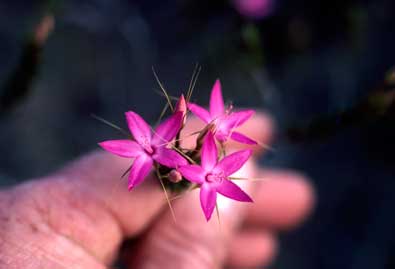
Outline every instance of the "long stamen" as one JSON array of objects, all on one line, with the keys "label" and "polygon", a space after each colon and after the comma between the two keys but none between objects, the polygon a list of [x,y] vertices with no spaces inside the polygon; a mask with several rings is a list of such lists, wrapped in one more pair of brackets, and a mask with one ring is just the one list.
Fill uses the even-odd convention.
[{"label": "long stamen", "polygon": [[217,218],[219,224],[219,228],[221,231],[221,222],[219,208],[217,201],[216,203],[216,207],[215,205],[216,210]]},{"label": "long stamen", "polygon": [[156,171],[157,177],[160,183],[165,195],[166,200],[168,205],[173,219],[175,223],[177,223],[174,211],[172,206],[171,203],[170,199],[164,184],[162,180],[161,176],[159,172],[159,170],[156,166]]},{"label": "long stamen", "polygon": [[[200,133],[202,131],[196,131],[198,132],[194,132],[185,136],[182,138],[176,139],[172,141],[176,142],[182,142],[184,138],[185,139],[188,138]],[[169,144],[169,143],[167,140],[166,143],[160,144],[157,146],[165,146]]]},{"label": "long stamen", "polygon": [[163,85],[159,79],[159,78],[153,66],[152,69],[152,70],[156,80],[157,80],[157,82],[163,92],[172,111],[174,111],[174,108],[172,104],[169,96]]},{"label": "long stamen", "polygon": [[197,65],[196,63],[194,72],[195,76],[192,76],[189,89],[187,94],[186,101],[189,102],[192,96],[193,92],[194,89],[200,73],[201,71],[201,65],[200,67],[198,63]]},{"label": "long stamen", "polygon": [[119,131],[123,134],[129,137],[131,136],[124,130],[120,127],[115,124],[110,122],[111,121],[108,121],[101,117],[95,114],[91,114],[91,118],[92,117],[97,120],[115,129]]},{"label": "long stamen", "polygon": [[228,177],[229,180],[241,180],[256,181],[264,181],[268,179],[266,178],[251,178],[235,177]]},{"label": "long stamen", "polygon": [[155,125],[155,126],[159,125],[160,122],[164,116],[167,111],[168,107],[169,109],[169,105],[167,102],[162,110],[160,115]]}]

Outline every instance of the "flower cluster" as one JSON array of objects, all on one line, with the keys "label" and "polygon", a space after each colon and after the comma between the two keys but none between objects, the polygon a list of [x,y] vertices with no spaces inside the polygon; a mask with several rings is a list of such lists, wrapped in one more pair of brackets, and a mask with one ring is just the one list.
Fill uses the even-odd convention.
[{"label": "flower cluster", "polygon": [[[209,111],[181,96],[172,114],[153,130],[137,113],[130,111],[125,113],[127,124],[134,139],[118,140],[110,140],[99,143],[102,148],[111,153],[122,157],[134,159],[128,178],[129,191],[142,182],[153,168],[156,170],[158,178],[164,185],[173,190],[180,190],[176,187],[200,188],[200,200],[203,211],[207,220],[209,220],[216,205],[216,198],[218,193],[231,199],[244,202],[252,202],[251,198],[239,187],[231,181],[231,176],[243,166],[252,154],[252,150],[242,150],[225,156],[224,143],[229,139],[246,144],[257,144],[254,140],[241,133],[235,131],[235,129],[246,122],[253,114],[253,110],[232,111],[232,107],[226,108],[223,100],[220,81],[216,80],[211,93]],[[199,133],[195,149],[185,149],[180,146],[180,133],[186,122],[188,110],[207,124]]]}]

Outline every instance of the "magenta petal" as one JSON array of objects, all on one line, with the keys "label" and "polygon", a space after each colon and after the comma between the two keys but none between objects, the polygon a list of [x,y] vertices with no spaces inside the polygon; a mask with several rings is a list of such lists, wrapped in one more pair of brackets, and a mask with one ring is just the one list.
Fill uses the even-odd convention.
[{"label": "magenta petal", "polygon": [[129,111],[125,113],[125,115],[127,120],[128,126],[136,141],[145,148],[150,145],[151,141],[151,130],[149,125],[136,113],[132,111]]},{"label": "magenta petal", "polygon": [[203,184],[201,187],[200,194],[200,198],[201,206],[207,220],[207,221],[210,219],[214,209],[216,205],[216,190],[213,188],[208,184]]},{"label": "magenta petal", "polygon": [[226,126],[231,129],[235,128],[243,124],[250,118],[254,115],[255,111],[253,110],[241,110],[243,111],[234,112],[229,115],[226,119]]},{"label": "magenta petal", "polygon": [[228,138],[229,134],[230,133],[226,133],[220,130],[217,130],[215,133],[215,137],[217,140],[218,141],[222,143],[226,142]]},{"label": "magenta petal", "polygon": [[184,177],[188,180],[194,183],[201,184],[205,181],[206,172],[203,169],[203,168],[197,165],[184,165],[186,166],[182,166],[177,169],[182,175]]},{"label": "magenta petal", "polygon": [[174,168],[188,164],[187,160],[174,150],[169,149],[164,147],[160,147],[156,149],[155,154],[151,156],[154,160],[162,165],[166,166],[170,168]]},{"label": "magenta petal", "polygon": [[192,103],[188,103],[188,108],[194,115],[198,117],[206,123],[208,123],[211,121],[211,117],[209,112],[207,110],[200,106],[196,104]]},{"label": "magenta petal", "polygon": [[142,182],[146,177],[150,171],[152,167],[153,163],[153,161],[150,156],[144,154],[139,157],[135,159],[131,169],[130,172],[128,180],[128,189],[130,190]]},{"label": "magenta petal", "polygon": [[252,145],[256,145],[257,143],[256,141],[238,132],[232,132],[231,137],[232,139],[241,143]]},{"label": "magenta petal", "polygon": [[221,86],[220,80],[216,80],[211,93],[210,102],[210,114],[212,119],[216,118],[224,114],[224,103],[222,95]]},{"label": "magenta petal", "polygon": [[253,202],[249,195],[248,195],[238,186],[234,183],[229,180],[223,180],[221,184],[220,185],[216,187],[216,191],[222,195],[232,199],[235,200],[245,202]]},{"label": "magenta petal", "polygon": [[183,117],[183,113],[181,112],[176,112],[157,127],[153,136],[152,144],[155,145],[163,145],[172,140],[173,140],[179,131],[182,123]]},{"label": "magenta petal", "polygon": [[212,132],[208,132],[205,137],[201,151],[201,164],[204,170],[210,172],[217,163],[218,154],[217,147],[215,143],[214,136]]},{"label": "magenta petal", "polygon": [[131,140],[108,140],[110,141],[105,141],[98,144],[103,148],[103,149],[109,152],[122,157],[132,158],[137,156],[144,152],[141,146],[137,143]]},{"label": "magenta petal", "polygon": [[252,154],[252,150],[243,150],[231,154],[225,157],[216,165],[214,169],[216,170],[223,171],[227,177],[228,176],[231,175],[237,171],[242,167]]}]

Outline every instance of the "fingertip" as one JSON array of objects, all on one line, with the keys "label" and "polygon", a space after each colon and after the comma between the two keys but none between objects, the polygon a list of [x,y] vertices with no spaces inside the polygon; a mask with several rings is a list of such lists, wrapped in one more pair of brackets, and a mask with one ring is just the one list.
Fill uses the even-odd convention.
[{"label": "fingertip", "polygon": [[275,128],[275,124],[273,118],[266,113],[262,111],[256,111],[256,113],[244,124],[235,130],[240,133],[247,135],[251,139],[257,142],[257,144],[244,144],[230,140],[228,143],[227,147],[233,150],[245,149],[247,148],[252,150],[254,155],[259,155],[263,153],[268,147],[267,145],[271,143],[273,135]]},{"label": "fingertip", "polygon": [[[79,159],[74,161],[61,170],[54,173],[50,178],[58,178],[65,181],[68,188],[72,189],[75,195],[79,194],[83,200],[92,200],[105,205],[102,209],[110,212],[120,226],[125,236],[131,236],[136,234],[146,227],[151,220],[161,209],[164,202],[162,190],[157,186],[152,173],[140,185],[130,184],[123,178],[128,170],[132,161],[127,158],[123,158],[101,151],[96,151],[86,155]],[[50,181],[54,184],[60,184],[52,180]],[[140,210],[142,206],[146,210]]]},{"label": "fingertip", "polygon": [[313,187],[307,177],[293,172],[285,171],[265,171],[260,175],[264,180],[260,186],[255,196],[255,206],[250,209],[248,216],[248,221],[250,222],[268,225],[277,229],[289,229],[294,227],[301,223],[312,211],[315,203],[316,197]]},{"label": "fingertip", "polygon": [[275,257],[278,249],[278,243],[275,236],[271,233],[267,231],[258,230],[244,230],[235,236],[230,245],[227,261],[228,266],[232,268],[255,268],[259,266],[265,266],[271,263]]}]

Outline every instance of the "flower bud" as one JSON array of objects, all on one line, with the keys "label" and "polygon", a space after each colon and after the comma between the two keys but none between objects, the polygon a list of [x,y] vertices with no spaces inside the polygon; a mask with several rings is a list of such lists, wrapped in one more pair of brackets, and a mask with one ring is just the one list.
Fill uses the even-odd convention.
[{"label": "flower bud", "polygon": [[187,106],[186,101],[183,94],[182,94],[179,99],[176,105],[175,112],[182,112],[183,116],[183,125],[185,124],[186,120]]},{"label": "flower bud", "polygon": [[168,176],[169,181],[174,182],[172,183],[177,183],[181,181],[182,180],[182,176],[180,172],[175,169],[171,170]]}]

